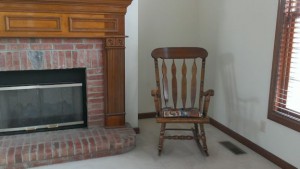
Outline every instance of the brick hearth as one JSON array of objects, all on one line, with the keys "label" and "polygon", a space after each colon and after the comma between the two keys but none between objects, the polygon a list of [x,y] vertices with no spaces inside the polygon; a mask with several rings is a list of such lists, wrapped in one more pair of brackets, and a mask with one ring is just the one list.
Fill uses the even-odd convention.
[{"label": "brick hearth", "polygon": [[128,127],[115,129],[106,129],[98,127],[87,129],[75,129],[36,133],[5,136],[0,136],[0,169],[22,169],[26,168],[59,163],[86,159],[107,156],[123,153],[128,151],[135,147],[135,133],[129,125]]}]

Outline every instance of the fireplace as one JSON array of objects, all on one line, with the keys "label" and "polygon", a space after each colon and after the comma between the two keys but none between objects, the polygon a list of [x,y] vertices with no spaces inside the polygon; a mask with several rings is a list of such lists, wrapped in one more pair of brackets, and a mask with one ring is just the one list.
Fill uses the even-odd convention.
[{"label": "fireplace", "polygon": [[[40,70],[22,71],[10,71],[0,72],[0,134],[10,134],[23,133],[35,131],[39,131],[63,129],[82,127],[87,127],[86,91],[85,74],[85,69],[79,68],[75,69]],[[35,63],[40,65],[41,59]]]},{"label": "fireplace", "polygon": [[[102,83],[101,89],[94,90],[102,90],[103,98],[88,103],[88,115],[90,105],[95,101],[100,104],[90,106],[94,109],[97,107],[98,111],[92,111],[93,117],[88,116],[87,120],[88,126],[125,127],[125,33],[124,26],[125,20],[124,16],[128,6],[132,0],[41,0],[6,0],[0,2],[0,38],[25,38],[30,43],[34,43],[36,38],[46,39],[40,42],[43,43],[50,39],[50,41],[62,38],[63,39],[91,39],[101,40],[101,51],[97,54],[101,55],[103,66],[97,69],[87,70],[87,77],[96,75],[101,77],[103,81],[98,83]],[[49,65],[49,53],[44,51],[46,64],[42,69],[51,69],[68,68],[72,61],[70,59],[70,52],[64,54],[60,52],[55,53],[52,61],[60,64]],[[18,69],[20,63],[22,71],[25,67],[32,66],[21,60],[25,58],[24,53],[20,54],[21,62],[14,53],[8,53],[8,64],[4,65],[0,60],[0,67],[5,67],[5,69],[0,69],[0,71],[14,70]],[[80,57],[78,52],[77,65],[73,64],[74,67],[86,67],[91,65],[84,65],[83,60],[86,58]],[[29,49],[28,44],[11,45],[11,49],[20,48]],[[49,46],[42,44],[35,47],[48,50]],[[62,44],[61,49],[68,49],[70,46]],[[39,55],[38,51],[33,51],[30,56]],[[3,51],[3,46],[0,46],[0,50]],[[11,39],[14,44],[16,39]],[[91,64],[99,64],[92,61]],[[90,47],[84,45],[81,47]],[[99,109],[102,109],[100,113]]]},{"label": "fireplace", "polygon": [[[42,93],[55,89],[61,91],[54,93],[53,98],[67,88],[69,95],[82,95],[81,99],[73,102],[83,102],[79,109],[86,107],[86,116],[80,119],[71,120],[87,126],[86,128],[29,133],[16,135],[0,136],[0,168],[24,168],[99,157],[123,153],[132,149],[135,145],[135,134],[132,128],[125,123],[125,44],[124,17],[127,7],[132,0],[0,0],[0,69],[1,75],[12,72],[22,73],[29,72],[46,73],[43,71],[65,71],[79,69],[84,70],[85,80],[76,82],[71,81],[54,83],[50,82],[44,83],[22,84],[18,85],[6,84],[0,86],[3,90],[0,96],[5,97],[13,89],[24,92],[29,87],[42,98],[39,102],[49,98],[43,98]],[[56,127],[61,122],[49,123],[39,125],[37,126]],[[14,126],[11,128],[22,128],[23,126]],[[29,129],[32,125],[28,123]],[[71,102],[70,99],[64,102]],[[86,95],[84,99],[84,90]],[[71,90],[75,90],[72,94]]]}]

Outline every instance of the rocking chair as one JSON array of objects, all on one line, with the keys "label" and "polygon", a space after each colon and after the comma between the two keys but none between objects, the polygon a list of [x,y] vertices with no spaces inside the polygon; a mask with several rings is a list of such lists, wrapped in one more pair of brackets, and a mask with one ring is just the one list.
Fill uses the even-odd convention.
[{"label": "rocking chair", "polygon": [[[161,124],[158,149],[158,154],[161,155],[163,148],[164,139],[191,140],[195,140],[201,151],[203,153],[208,156],[208,150],[206,142],[206,137],[204,129],[204,124],[209,123],[209,118],[207,114],[210,101],[210,97],[214,95],[214,91],[212,89],[204,91],[205,61],[208,54],[206,50],[202,48],[192,47],[169,47],[165,48],[158,48],[153,50],[151,54],[154,60],[155,66],[156,88],[150,92],[154,98],[156,113],[157,113],[156,122]],[[166,128],[166,123],[190,123],[194,124],[192,129]],[[193,135],[166,135],[165,130],[188,130],[192,131]],[[169,85],[168,76],[171,76],[171,91],[169,91]],[[177,73],[177,69],[176,65],[181,65],[181,73]],[[178,95],[181,95],[181,103],[177,103]],[[181,87],[176,83],[179,79]],[[169,100],[170,93],[172,96],[172,101]],[[186,105],[187,100],[191,103]],[[197,106],[194,104],[198,99]],[[191,69],[187,67],[191,65]],[[170,67],[169,71],[166,67]],[[159,66],[159,65],[161,65],[161,71]],[[200,70],[197,70],[198,66]],[[189,92],[187,92],[189,87]],[[163,106],[162,99],[164,103]]]}]

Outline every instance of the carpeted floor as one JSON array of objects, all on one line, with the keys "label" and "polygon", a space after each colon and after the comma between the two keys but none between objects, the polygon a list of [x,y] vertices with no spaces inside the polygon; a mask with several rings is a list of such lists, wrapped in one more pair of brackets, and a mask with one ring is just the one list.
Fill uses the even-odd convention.
[{"label": "carpeted floor", "polygon": [[[210,125],[206,126],[207,139],[210,157],[204,157],[200,152],[196,144],[193,140],[189,141],[181,141],[169,140],[165,141],[164,149],[160,158],[157,154],[157,148],[159,129],[159,125],[155,123],[155,119],[144,119],[139,121],[139,126],[142,134],[137,135],[137,146],[131,151],[127,153],[115,156],[106,157],[81,161],[66,163],[35,168],[36,169],[121,169],[197,169],[203,169],[201,168],[210,169],[273,169],[280,168],[275,165],[246,147],[242,145],[217,129]],[[244,154],[236,155],[220,143],[222,141],[229,141],[247,153]]]}]

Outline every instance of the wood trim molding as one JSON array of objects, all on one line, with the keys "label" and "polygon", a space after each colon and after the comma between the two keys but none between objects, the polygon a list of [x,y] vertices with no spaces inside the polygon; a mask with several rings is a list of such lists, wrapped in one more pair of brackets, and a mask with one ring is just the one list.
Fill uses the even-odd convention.
[{"label": "wood trim molding", "polygon": [[106,93],[106,101],[105,108],[106,112],[105,117],[105,126],[114,126],[119,127],[125,125],[125,38],[106,38],[105,47],[106,51],[105,60],[106,64],[105,65],[104,71],[107,76],[106,81],[106,89],[105,87]]},{"label": "wood trim molding", "polygon": [[[5,27],[6,27],[5,31],[30,31],[32,32],[39,31],[37,32],[44,31],[50,32],[55,31],[59,32],[63,30],[61,30],[61,18],[59,17],[39,17],[21,16],[5,16]],[[30,22],[33,24],[24,26],[23,24],[18,24],[23,22]],[[47,23],[49,24],[44,24]]]},{"label": "wood trim molding", "polygon": [[[93,19],[85,17],[86,18],[80,17],[82,18],[76,17],[71,17],[69,18],[70,32],[117,32],[118,30],[118,19],[116,18],[97,18]],[[110,25],[108,24],[112,25],[110,27],[104,26],[101,25]],[[91,28],[90,26],[91,24],[92,26]],[[87,24],[88,26],[86,26]]]},{"label": "wood trim molding", "polygon": [[136,134],[140,134],[140,128],[138,127],[134,128],[133,128]]},{"label": "wood trim molding", "polygon": [[261,147],[244,137],[235,132],[217,121],[212,118],[210,118],[210,124],[228,135],[241,143],[251,149],[265,158],[272,162],[278,166],[282,168],[294,169],[298,169],[296,167],[292,165],[280,158],[273,154]]},{"label": "wood trim molding", "polygon": [[[62,13],[91,13],[95,14],[104,13],[118,13],[125,14],[127,10],[126,8],[130,5],[132,0],[100,0],[102,1],[96,0],[41,0],[0,0],[0,11],[11,12],[20,12],[18,11],[27,12],[39,12]],[[39,8],[35,8],[32,6],[39,6]]]},{"label": "wood trim molding", "polygon": [[151,118],[155,118],[156,116],[156,112],[147,112],[145,113],[139,113],[138,115],[138,119],[144,119]]}]

